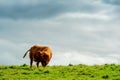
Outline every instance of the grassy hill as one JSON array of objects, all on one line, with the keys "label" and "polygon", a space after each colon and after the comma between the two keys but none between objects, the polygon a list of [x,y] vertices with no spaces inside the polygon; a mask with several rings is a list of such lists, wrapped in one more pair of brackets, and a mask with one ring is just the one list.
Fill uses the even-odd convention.
[{"label": "grassy hill", "polygon": [[101,65],[97,65],[89,66],[81,64],[77,65],[74,65],[70,64],[67,66],[47,66],[46,68],[42,68],[41,65],[38,70],[34,65],[33,68],[34,69],[30,69],[28,65],[24,64],[23,65],[17,66],[2,66],[1,64],[0,69],[0,80],[120,80],[120,65],[110,64]]}]

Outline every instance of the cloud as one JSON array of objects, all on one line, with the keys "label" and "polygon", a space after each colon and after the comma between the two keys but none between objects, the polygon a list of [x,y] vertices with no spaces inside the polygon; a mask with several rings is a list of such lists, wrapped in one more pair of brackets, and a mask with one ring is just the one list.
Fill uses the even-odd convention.
[{"label": "cloud", "polygon": [[107,8],[107,6],[102,4],[101,3],[94,0],[84,1],[83,0],[69,1],[70,2],[65,1],[47,0],[46,1],[32,0],[31,1],[25,0],[17,1],[13,0],[8,3],[6,3],[6,0],[5,1],[1,1],[0,10],[1,14],[0,15],[1,18],[5,18],[18,19],[44,19],[49,18],[60,15],[61,14],[70,12],[69,13],[77,12],[82,13],[95,13]]},{"label": "cloud", "polygon": [[101,0],[104,2],[108,4],[119,6],[120,6],[120,1],[118,0]]},{"label": "cloud", "polygon": [[24,19],[22,18],[26,19],[33,18],[37,18],[39,19],[49,17],[55,15],[61,11],[62,7],[59,3],[53,4],[49,4],[49,0],[45,1],[37,1],[39,0],[32,1],[34,0],[30,1],[27,0],[23,1],[25,0],[19,1],[15,1],[13,0],[13,1],[7,4],[8,5],[4,4],[6,2],[2,2],[3,4],[1,6],[0,10],[1,12],[0,17],[3,18],[7,18],[20,19]]},{"label": "cloud", "polygon": [[120,1],[118,0],[102,0],[102,2],[103,4],[111,6],[111,8],[107,8],[112,10],[108,13],[108,14],[115,17],[115,20],[119,20],[118,19],[120,15],[118,14],[120,14],[120,10],[119,5],[120,7]]},{"label": "cloud", "polygon": [[[68,53],[62,53],[64,54],[61,53],[58,54],[60,55],[56,55],[55,56],[55,60],[57,61],[52,61],[51,65],[52,64],[65,65],[71,64],[69,63],[76,64],[85,64],[89,65],[98,64],[99,62],[99,64],[114,63],[119,64],[118,60],[119,60],[118,56],[116,59],[113,55],[111,56],[107,56],[101,57],[97,55],[95,55],[89,52],[66,52]],[[60,54],[61,54],[62,54],[61,56]]]},{"label": "cloud", "polygon": [[110,20],[110,18],[113,18],[101,12],[99,13],[92,14],[94,13],[90,14],[92,13],[66,13],[58,17],[58,18],[62,19],[62,18],[75,19],[90,19],[94,20],[92,19],[97,20]]}]

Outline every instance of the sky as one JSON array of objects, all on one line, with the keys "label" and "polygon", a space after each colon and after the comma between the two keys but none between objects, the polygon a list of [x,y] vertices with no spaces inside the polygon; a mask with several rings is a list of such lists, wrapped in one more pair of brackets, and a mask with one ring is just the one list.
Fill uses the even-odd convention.
[{"label": "sky", "polygon": [[111,63],[120,64],[120,9],[120,0],[0,0],[0,56],[0,65],[20,65],[25,64],[23,63],[29,64],[29,57],[28,53],[25,59],[22,58],[25,52],[31,47],[35,44],[39,44],[44,46],[48,46],[52,49],[53,55],[49,65],[58,65],[79,64],[84,64],[88,65],[101,64]]}]

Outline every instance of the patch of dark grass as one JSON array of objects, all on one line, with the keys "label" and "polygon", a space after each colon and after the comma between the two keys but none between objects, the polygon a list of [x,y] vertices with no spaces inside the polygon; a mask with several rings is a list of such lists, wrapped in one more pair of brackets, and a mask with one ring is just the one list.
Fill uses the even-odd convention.
[{"label": "patch of dark grass", "polygon": [[15,69],[17,67],[13,66],[9,66],[10,69]]},{"label": "patch of dark grass", "polygon": [[89,76],[92,78],[94,78],[94,75]]},{"label": "patch of dark grass", "polygon": [[69,64],[68,66],[73,66],[73,64]]},{"label": "patch of dark grass", "polygon": [[118,78],[111,79],[114,80],[120,80],[120,77],[116,77]]},{"label": "patch of dark grass", "polygon": [[37,69],[41,72],[43,71],[41,69]]},{"label": "patch of dark grass", "polygon": [[9,80],[9,78],[6,78],[4,77],[0,79],[1,80]]},{"label": "patch of dark grass", "polygon": [[0,73],[0,76],[4,76],[4,75]]},{"label": "patch of dark grass", "polygon": [[37,71],[35,72],[33,73],[35,74],[39,74],[41,73]]},{"label": "patch of dark grass", "polygon": [[44,71],[44,73],[51,73],[49,72],[51,71],[48,70]]},{"label": "patch of dark grass", "polygon": [[105,79],[109,78],[109,76],[108,75],[104,75],[104,76],[101,77]]},{"label": "patch of dark grass", "polygon": [[20,73],[16,72],[14,73],[10,74],[12,75],[16,75]]},{"label": "patch of dark grass", "polygon": [[31,69],[27,67],[23,67],[22,69],[30,71]]},{"label": "patch of dark grass", "polygon": [[0,66],[1,71],[3,69],[8,69],[8,66]]},{"label": "patch of dark grass", "polygon": [[23,65],[20,66],[22,67],[27,67],[28,65],[27,64],[23,64]]},{"label": "patch of dark grass", "polygon": [[22,72],[22,74],[27,75],[31,74],[28,72]]}]

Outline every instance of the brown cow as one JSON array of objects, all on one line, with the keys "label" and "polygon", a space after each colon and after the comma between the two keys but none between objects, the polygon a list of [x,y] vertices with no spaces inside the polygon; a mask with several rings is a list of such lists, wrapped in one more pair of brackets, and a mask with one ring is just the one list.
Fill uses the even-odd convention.
[{"label": "brown cow", "polygon": [[43,67],[45,67],[49,62],[52,56],[52,52],[50,48],[46,46],[35,45],[33,46],[24,54],[23,59],[25,57],[28,52],[29,52],[30,62],[30,68],[32,68],[32,64],[34,60],[35,61],[38,68],[40,61]]}]

